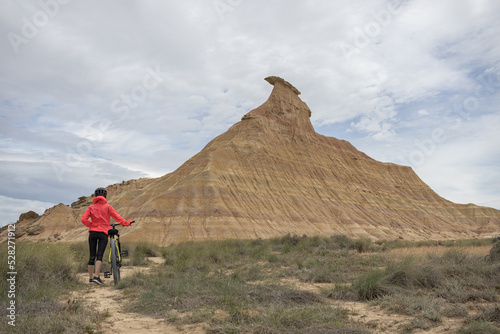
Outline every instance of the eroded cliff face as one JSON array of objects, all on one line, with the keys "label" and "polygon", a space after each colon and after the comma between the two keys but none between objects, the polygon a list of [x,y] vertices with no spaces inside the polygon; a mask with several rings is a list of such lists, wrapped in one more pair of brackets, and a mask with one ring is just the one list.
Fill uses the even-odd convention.
[{"label": "eroded cliff face", "polygon": [[[123,239],[148,241],[164,245],[190,240],[237,238],[266,238],[286,234],[329,235],[336,234],[377,239],[403,238],[413,240],[488,237],[500,232],[500,211],[490,208],[455,204],[440,197],[417,176],[410,167],[376,161],[356,149],[348,142],[317,134],[310,121],[311,111],[299,97],[300,92],[289,83],[278,77],[270,77],[265,79],[275,87],[265,103],[243,116],[242,120],[214,139],[200,152],[187,161],[174,172],[157,179],[142,179],[108,187],[108,200],[126,219],[135,219],[139,224],[122,230]],[[81,239],[87,232],[79,220],[91,198],[82,198],[70,208],[54,210],[37,219],[37,224],[45,227],[43,232],[25,238],[47,238],[61,230],[59,237],[64,240]]]}]

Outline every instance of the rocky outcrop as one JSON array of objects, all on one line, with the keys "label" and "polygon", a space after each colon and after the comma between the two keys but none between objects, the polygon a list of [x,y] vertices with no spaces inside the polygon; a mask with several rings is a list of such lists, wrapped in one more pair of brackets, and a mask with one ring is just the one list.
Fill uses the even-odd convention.
[{"label": "rocky outcrop", "polygon": [[[135,180],[108,187],[108,200],[126,219],[135,219],[139,224],[122,230],[124,240],[142,240],[164,245],[189,240],[236,238],[264,238],[288,234],[327,235],[338,234],[376,239],[439,239],[487,237],[497,234],[500,229],[500,211],[471,204],[459,205],[440,197],[417,176],[410,167],[375,161],[346,141],[317,134],[310,121],[311,111],[299,97],[300,91],[278,76],[265,79],[274,86],[269,98],[259,107],[249,112],[226,132],[215,138],[200,152],[187,161],[175,171],[160,178]],[[91,198],[80,198],[75,207],[44,214],[39,220],[40,224],[54,225],[56,220],[63,240],[69,240],[71,236],[81,237],[86,231],[78,220],[85,208],[78,205],[89,202]],[[56,229],[52,228],[40,235],[46,237]]]},{"label": "rocky outcrop", "polygon": [[18,221],[20,221],[19,222],[28,220],[32,221],[37,219],[40,217],[36,212],[32,211],[28,211],[28,212],[21,214]]}]

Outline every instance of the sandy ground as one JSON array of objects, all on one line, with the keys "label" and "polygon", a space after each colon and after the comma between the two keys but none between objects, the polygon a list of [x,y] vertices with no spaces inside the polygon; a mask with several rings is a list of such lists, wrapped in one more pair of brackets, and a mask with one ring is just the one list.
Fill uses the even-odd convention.
[{"label": "sandy ground", "polygon": [[[370,330],[373,334],[397,334],[404,333],[404,326],[412,321],[413,317],[391,313],[388,313],[380,307],[367,304],[369,303],[353,302],[344,302],[339,303],[339,307],[350,310],[352,320],[367,324],[371,327]],[[413,334],[421,334],[425,333],[430,334],[444,334],[455,333],[462,324],[461,320],[455,319],[443,318],[442,322],[438,326],[425,330],[420,330],[416,329],[411,332]]]},{"label": "sandy ground", "polygon": [[[123,295],[123,291],[114,288],[113,278],[104,279],[102,274],[101,277],[105,283],[101,286],[94,283],[91,286],[88,282],[88,274],[79,274],[79,279],[88,286],[88,288],[73,292],[71,298],[76,298],[82,300],[84,304],[96,309],[102,313],[108,313],[109,315],[102,323],[101,333],[106,334],[115,334],[119,333],[134,334],[158,333],[177,334],[181,333],[188,334],[201,334],[205,332],[201,326],[179,326],[168,323],[163,319],[136,313],[126,312],[123,306],[127,303],[127,299]],[[135,267],[125,266],[121,268],[120,272],[122,278],[127,277],[137,271],[146,271],[154,270],[155,266],[163,260],[162,258],[149,258],[154,264],[148,267]]]}]

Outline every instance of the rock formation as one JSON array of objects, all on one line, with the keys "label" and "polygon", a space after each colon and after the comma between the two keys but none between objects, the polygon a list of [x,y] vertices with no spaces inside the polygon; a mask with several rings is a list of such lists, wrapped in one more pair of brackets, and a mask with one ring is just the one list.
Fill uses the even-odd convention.
[{"label": "rock formation", "polygon": [[[271,94],[265,103],[243,116],[242,120],[207,144],[205,148],[186,162],[175,171],[160,178],[134,180],[108,187],[108,201],[127,219],[135,219],[139,224],[121,231],[125,240],[142,240],[164,245],[190,240],[237,238],[265,238],[287,234],[328,235],[338,234],[376,239],[389,239],[402,238],[411,240],[489,237],[500,232],[500,210],[470,204],[462,205],[453,203],[439,196],[416,175],[410,167],[376,161],[358,150],[346,141],[317,134],[310,121],[311,111],[299,97],[300,92],[289,83],[278,77],[267,77],[267,81],[274,86]],[[78,221],[91,199],[82,197],[70,207],[57,205],[35,221],[45,228],[36,238],[49,238],[56,233],[64,240],[85,239],[86,228]]]}]

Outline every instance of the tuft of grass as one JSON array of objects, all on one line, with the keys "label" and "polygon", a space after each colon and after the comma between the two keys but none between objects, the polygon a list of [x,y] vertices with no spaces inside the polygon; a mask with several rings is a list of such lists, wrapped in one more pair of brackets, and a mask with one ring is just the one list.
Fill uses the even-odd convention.
[{"label": "tuft of grass", "polygon": [[357,294],[360,299],[367,301],[382,297],[390,292],[390,289],[387,284],[385,284],[384,279],[385,275],[383,270],[374,270],[364,274],[355,281],[353,287]]},{"label": "tuft of grass", "polygon": [[336,300],[357,301],[361,298],[351,285],[341,284],[335,284],[333,288],[324,288],[320,289],[322,295],[328,298]]}]

